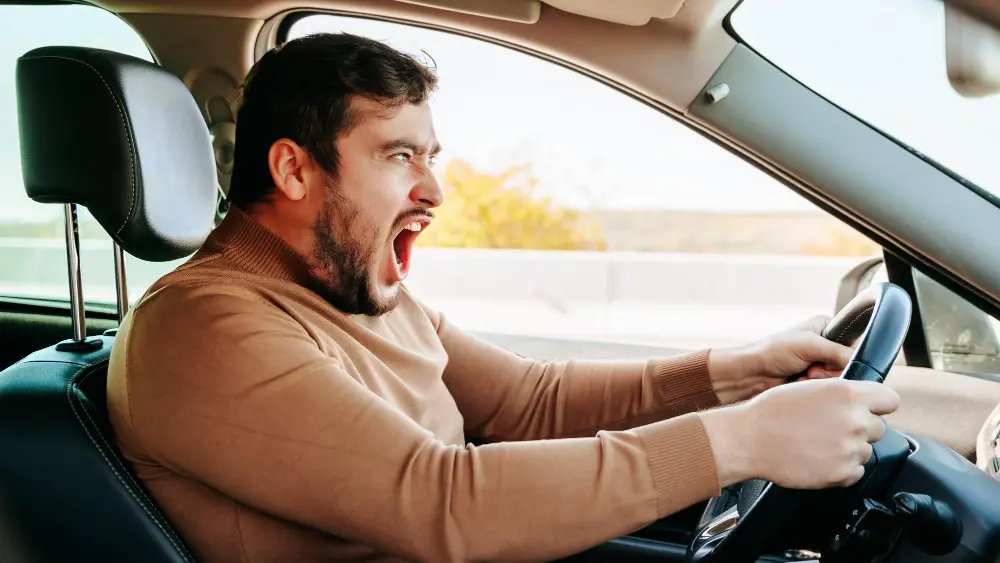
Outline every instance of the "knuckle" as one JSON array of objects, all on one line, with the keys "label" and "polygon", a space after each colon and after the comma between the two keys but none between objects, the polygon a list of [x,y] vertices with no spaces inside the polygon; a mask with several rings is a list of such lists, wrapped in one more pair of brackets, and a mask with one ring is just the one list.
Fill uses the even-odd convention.
[{"label": "knuckle", "polygon": [[844,428],[849,437],[856,437],[866,436],[868,428],[866,415],[870,414],[866,411],[862,412],[861,409],[852,408],[849,412],[844,423]]},{"label": "knuckle", "polygon": [[831,319],[831,317],[824,315],[815,315],[808,321],[812,326],[817,328],[819,332],[826,327]]},{"label": "knuckle", "polygon": [[863,475],[863,469],[857,465],[853,465],[845,471],[845,475],[841,481],[841,486],[849,486],[859,481]]},{"label": "knuckle", "polygon": [[861,403],[865,398],[867,394],[867,390],[866,387],[858,382],[844,380],[845,386],[845,393],[847,394],[848,400],[852,403]]},{"label": "knuckle", "polygon": [[852,438],[865,438],[867,435],[868,428],[860,419],[860,417],[851,417],[846,427],[848,436]]},{"label": "knuckle", "polygon": [[844,439],[838,444],[837,451],[838,460],[841,461],[848,459],[852,460],[856,457],[858,449],[857,440],[849,439]]},{"label": "knuckle", "polygon": [[825,397],[833,401],[838,404],[853,403],[853,391],[848,381],[840,379],[827,379],[820,382],[824,387],[823,391]]},{"label": "knuckle", "polygon": [[834,485],[843,486],[850,484],[853,476],[852,471],[850,467],[844,467],[838,474],[835,480]]}]

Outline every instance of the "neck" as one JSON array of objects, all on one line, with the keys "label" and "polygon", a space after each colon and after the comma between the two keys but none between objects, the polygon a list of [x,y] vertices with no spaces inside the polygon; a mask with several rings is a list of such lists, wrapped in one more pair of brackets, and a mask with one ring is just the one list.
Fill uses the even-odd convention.
[{"label": "neck", "polygon": [[308,263],[315,241],[311,223],[306,225],[301,221],[290,221],[289,218],[294,218],[294,214],[281,213],[272,203],[262,203],[241,210],[247,215],[286,244]]},{"label": "neck", "polygon": [[329,274],[312,259],[316,242],[313,224],[304,218],[296,217],[295,210],[286,209],[282,210],[271,204],[259,204],[243,212],[258,224],[296,253],[309,272],[311,278],[302,282],[339,308],[345,311],[346,300],[328,287],[327,281]]}]

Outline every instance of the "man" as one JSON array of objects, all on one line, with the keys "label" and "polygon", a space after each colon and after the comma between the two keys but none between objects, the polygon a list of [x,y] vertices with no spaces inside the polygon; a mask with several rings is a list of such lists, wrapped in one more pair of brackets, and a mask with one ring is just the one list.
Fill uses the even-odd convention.
[{"label": "man", "polygon": [[[718,493],[720,487],[756,476],[790,487],[815,488],[853,483],[885,428],[878,415],[895,410],[899,398],[887,387],[832,379],[848,361],[851,350],[820,338],[823,318],[745,348],[707,350],[643,362],[534,362],[466,335],[404,289],[414,241],[430,223],[444,196],[430,168],[439,149],[427,100],[437,81],[430,69],[381,43],[349,35],[317,35],[294,41],[262,57],[242,87],[230,213],[192,260],[155,284],[124,320],[115,344],[108,382],[108,405],[120,446],[140,478],[201,561],[425,560],[543,560],[564,556],[619,536]],[[809,369],[810,381],[778,387],[787,377]],[[472,437],[492,443],[467,447]]]}]

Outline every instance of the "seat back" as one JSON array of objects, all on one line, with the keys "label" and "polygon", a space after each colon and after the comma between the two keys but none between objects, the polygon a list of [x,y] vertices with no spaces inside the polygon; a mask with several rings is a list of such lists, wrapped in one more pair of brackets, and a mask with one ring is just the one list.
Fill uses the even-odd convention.
[{"label": "seat back", "polygon": [[101,337],[101,348],[84,353],[55,350],[55,346],[35,353],[0,373],[0,485],[0,500],[18,552],[29,561],[139,561],[151,563],[192,563],[194,558],[138,482],[116,448],[114,436],[107,419],[105,401],[107,369],[113,338]]},{"label": "seat back", "polygon": [[85,205],[115,242],[120,313],[126,308],[122,249],[143,260],[164,261],[185,257],[200,246],[212,228],[216,204],[216,173],[207,126],[189,91],[177,77],[148,62],[114,52],[76,47],[49,47],[32,50],[19,59],[16,74],[23,179],[28,196],[38,202],[63,204],[66,214],[73,338],[35,353],[0,373],[0,512],[0,536],[12,536],[13,541],[0,545],[0,560],[79,561],[193,562],[193,558],[120,455],[106,411],[106,379],[113,337],[86,338],[76,225],[76,204]]}]

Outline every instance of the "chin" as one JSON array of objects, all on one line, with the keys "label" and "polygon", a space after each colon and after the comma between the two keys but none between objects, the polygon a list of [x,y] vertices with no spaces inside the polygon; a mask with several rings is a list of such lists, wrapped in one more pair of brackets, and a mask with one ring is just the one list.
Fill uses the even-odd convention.
[{"label": "chin", "polygon": [[380,316],[388,313],[395,309],[399,303],[401,290],[399,283],[388,286],[379,286],[370,294],[370,310],[368,314],[371,316]]},{"label": "chin", "polygon": [[392,303],[394,305],[398,302],[401,291],[401,283],[395,283],[391,285],[379,288],[379,302],[384,303]]}]

